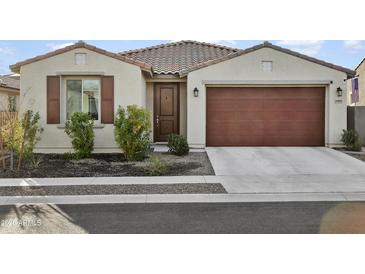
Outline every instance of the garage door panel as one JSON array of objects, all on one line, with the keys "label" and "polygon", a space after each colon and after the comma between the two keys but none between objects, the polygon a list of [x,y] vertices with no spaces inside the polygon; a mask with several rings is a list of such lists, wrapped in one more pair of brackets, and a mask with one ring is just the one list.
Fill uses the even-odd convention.
[{"label": "garage door panel", "polygon": [[311,88],[307,87],[303,88],[276,87],[248,88],[222,88],[207,88],[207,121],[206,126],[207,140],[207,145],[225,145],[248,146],[253,145],[258,146],[262,145],[267,146],[322,146],[324,143],[324,105],[325,95],[324,88]]},{"label": "garage door panel", "polygon": [[264,101],[263,107],[264,105],[265,110],[275,110],[279,109],[284,110],[291,111],[299,109],[304,110],[310,111],[314,110],[318,110],[318,108],[322,107],[322,103],[320,100],[316,99],[300,99],[296,98],[290,99],[282,99],[278,98],[280,99],[274,99],[270,100],[266,99],[262,100]]},{"label": "garage door panel", "polygon": [[258,120],[264,120],[268,122],[273,121],[281,121],[284,123],[287,121],[316,121],[321,120],[321,112],[315,111],[312,112],[308,111],[267,111],[263,112],[259,112],[255,113],[255,117],[256,116]]},{"label": "garage door panel", "polygon": [[284,123],[287,121],[322,121],[322,112],[314,111],[310,112],[310,111],[257,111],[256,112],[252,111],[217,111],[215,112],[207,112],[207,116],[209,117],[209,121],[215,122],[234,121],[247,121],[256,120],[258,121],[263,120],[267,122],[278,121]]},{"label": "garage door panel", "polygon": [[263,121],[241,121],[238,123],[234,121],[228,121],[230,122],[224,121],[213,121],[215,122],[208,123],[207,126],[207,130],[213,134],[219,134],[220,132],[226,134],[237,134],[242,133],[249,132],[260,129],[264,130],[265,126],[265,122]]},{"label": "garage door panel", "polygon": [[236,136],[214,135],[216,136],[211,136],[207,138],[207,142],[208,142],[213,146],[221,146],[222,143],[229,142],[230,147],[231,146],[241,146],[243,142],[246,146],[257,146],[263,143],[265,138],[261,135],[257,136],[251,135],[253,136]]},{"label": "garage door panel", "polygon": [[244,99],[246,100],[240,99],[220,99],[218,100],[210,100],[207,102],[207,106],[209,109],[213,109],[216,111],[237,110],[263,110],[265,107],[265,102],[260,99],[261,100],[255,99]]}]

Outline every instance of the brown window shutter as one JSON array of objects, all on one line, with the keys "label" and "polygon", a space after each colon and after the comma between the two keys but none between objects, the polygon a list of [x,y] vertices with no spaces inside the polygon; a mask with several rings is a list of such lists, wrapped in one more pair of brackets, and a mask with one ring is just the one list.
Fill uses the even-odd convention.
[{"label": "brown window shutter", "polygon": [[104,76],[102,77],[101,86],[101,123],[106,124],[113,124],[114,122],[114,76]]},{"label": "brown window shutter", "polygon": [[47,124],[59,124],[60,122],[60,77],[58,76],[47,76]]}]

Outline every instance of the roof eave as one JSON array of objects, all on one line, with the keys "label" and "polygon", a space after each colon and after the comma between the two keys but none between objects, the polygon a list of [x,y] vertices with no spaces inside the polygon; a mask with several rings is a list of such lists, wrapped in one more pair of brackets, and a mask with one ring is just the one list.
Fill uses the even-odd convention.
[{"label": "roof eave", "polygon": [[193,67],[179,72],[180,77],[186,77],[190,72],[222,62],[236,57],[241,56],[260,49],[265,48],[269,48],[300,58],[310,62],[312,62],[329,68],[346,73],[347,77],[352,77],[356,75],[355,71],[350,69],[332,64],[312,57],[278,46],[272,44],[268,42],[264,42],[264,43],[236,52],[227,55],[218,59],[213,60],[203,63],[197,65]]},{"label": "roof eave", "polygon": [[102,54],[115,59],[134,65],[139,66],[141,70],[147,72],[153,76],[153,70],[151,65],[144,63],[140,61],[134,60],[125,56],[122,56],[118,54],[104,50],[88,44],[82,41],[81,41],[69,46],[41,55],[25,60],[9,66],[10,70],[15,73],[20,73],[20,67],[29,64],[49,58],[78,48],[84,48],[97,53]]},{"label": "roof eave", "polygon": [[365,59],[364,57],[361,62],[357,65],[355,69],[354,68],[355,72],[356,72],[359,67],[364,63]]},{"label": "roof eave", "polygon": [[19,93],[20,90],[18,88],[12,87],[5,85],[0,85],[0,89],[9,90],[12,92]]}]

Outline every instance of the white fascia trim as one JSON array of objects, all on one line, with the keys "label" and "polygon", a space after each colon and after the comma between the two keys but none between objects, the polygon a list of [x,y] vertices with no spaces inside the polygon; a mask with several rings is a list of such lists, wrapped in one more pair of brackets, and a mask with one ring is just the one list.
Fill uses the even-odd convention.
[{"label": "white fascia trim", "polygon": [[284,85],[328,85],[332,83],[332,81],[330,80],[203,80],[202,83],[204,85],[279,85],[277,86]]},{"label": "white fascia trim", "polygon": [[105,75],[105,72],[99,71],[59,71],[55,73],[57,74],[55,75],[66,76],[80,76],[80,75],[84,76],[88,75],[93,76],[100,76]]}]

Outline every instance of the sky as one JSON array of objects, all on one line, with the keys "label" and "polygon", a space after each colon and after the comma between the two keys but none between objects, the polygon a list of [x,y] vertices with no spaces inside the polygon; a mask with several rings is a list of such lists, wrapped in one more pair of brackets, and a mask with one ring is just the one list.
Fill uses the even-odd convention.
[{"label": "sky", "polygon": [[[365,56],[365,41],[355,40],[274,40],[269,42],[331,63],[353,69],[360,63]],[[0,40],[0,75],[10,73],[9,66],[17,62],[64,47],[76,42],[76,40],[57,40],[45,41],[41,40],[29,41],[31,40],[23,41],[19,40],[13,41]],[[151,46],[172,41],[168,40],[121,40],[117,41],[113,40],[86,40],[85,42],[112,52],[117,52]],[[244,49],[264,42],[255,40],[212,40],[203,42],[215,43],[231,47]]]}]

